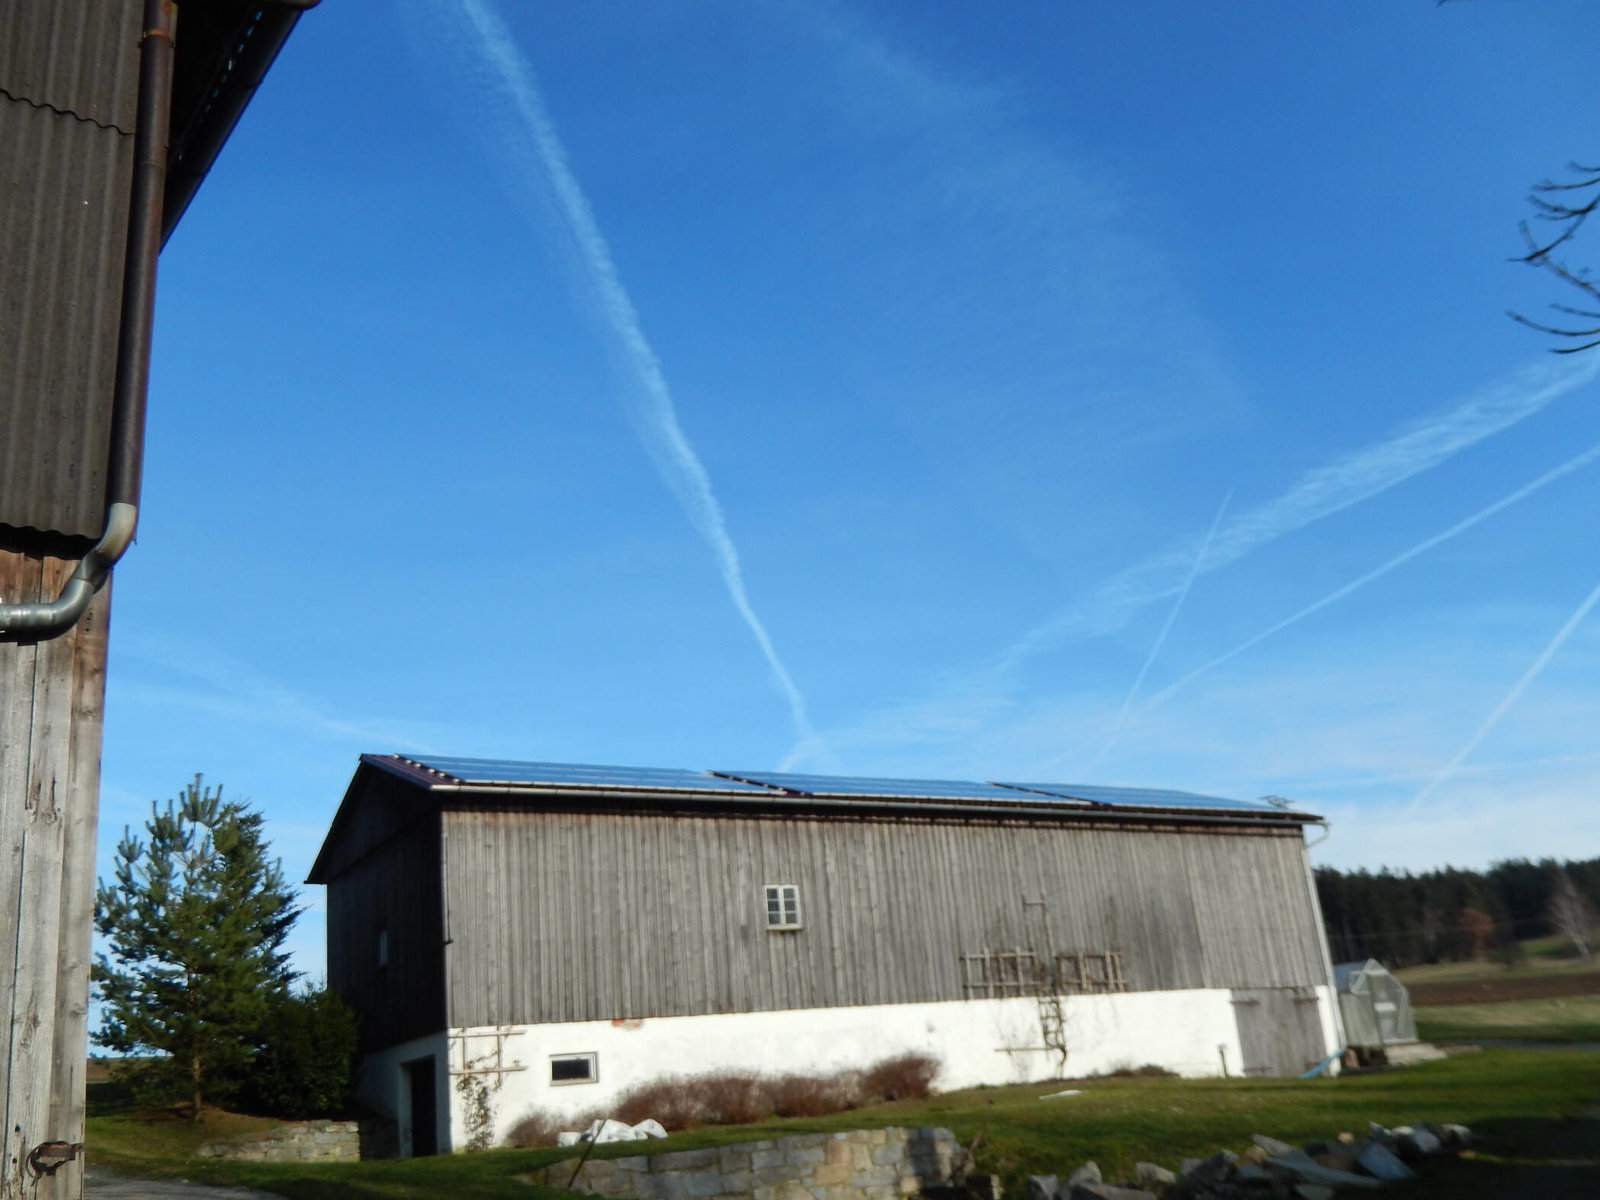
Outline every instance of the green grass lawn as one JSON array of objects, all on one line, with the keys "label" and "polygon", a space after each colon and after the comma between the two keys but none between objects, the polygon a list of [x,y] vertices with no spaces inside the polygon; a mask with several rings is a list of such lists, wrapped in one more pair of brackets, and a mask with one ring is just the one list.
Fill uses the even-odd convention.
[{"label": "green grass lawn", "polygon": [[1420,1007],[1414,1010],[1419,1036],[1428,1041],[1472,1041],[1482,1039],[1520,1039],[1561,1042],[1600,1042],[1600,996],[1573,996],[1556,998],[1495,1003]]},{"label": "green grass lawn", "polygon": [[[1407,1196],[1481,1197],[1530,1196],[1600,1196],[1600,1122],[1600,1056],[1576,1052],[1486,1051],[1399,1071],[1317,1080],[1237,1080],[1110,1079],[1081,1082],[1082,1095],[1041,1101],[1061,1084],[968,1090],[921,1101],[883,1105],[822,1119],[778,1121],[752,1126],[711,1128],[673,1134],[668,1147],[690,1148],[794,1133],[896,1125],[949,1127],[967,1146],[978,1141],[977,1167],[1003,1175],[1008,1191],[1020,1188],[1027,1173],[1062,1173],[1092,1158],[1112,1177],[1126,1176],[1141,1158],[1176,1168],[1181,1157],[1208,1155],[1220,1147],[1243,1148],[1252,1132],[1263,1132],[1295,1142],[1365,1130],[1368,1119],[1391,1125],[1417,1119],[1464,1122],[1480,1130],[1487,1141],[1480,1158],[1443,1167],[1433,1182],[1407,1189]],[[188,1158],[197,1143],[243,1132],[253,1118],[220,1118],[195,1128],[176,1120],[141,1120],[113,1093],[95,1085],[86,1144],[90,1161],[122,1171],[256,1187],[300,1200],[421,1200],[447,1194],[453,1200],[538,1199],[544,1191],[517,1181],[517,1175],[573,1154],[571,1150],[497,1150],[419,1160],[313,1164],[223,1162]],[[638,1153],[637,1143],[597,1148],[600,1156]],[[1538,1187],[1522,1193],[1520,1180]]]}]

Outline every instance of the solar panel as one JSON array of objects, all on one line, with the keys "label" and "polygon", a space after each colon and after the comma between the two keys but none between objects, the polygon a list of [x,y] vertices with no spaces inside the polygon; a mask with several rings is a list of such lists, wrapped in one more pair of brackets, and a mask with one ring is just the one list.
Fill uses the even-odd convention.
[{"label": "solar panel", "polygon": [[1006,783],[1001,786],[1074,799],[1115,807],[1167,809],[1245,810],[1253,812],[1272,813],[1282,811],[1270,805],[1172,790],[1072,784]]},{"label": "solar panel", "polygon": [[991,784],[969,781],[892,779],[868,777],[845,777],[760,771],[718,771],[723,775],[807,795],[818,796],[964,800],[997,802],[1014,805],[1027,803],[1029,797],[1015,790]]},{"label": "solar panel", "polygon": [[722,778],[706,773],[675,769],[513,761],[454,757],[409,758],[422,767],[451,777],[461,782],[479,785],[499,784],[543,787],[639,790],[659,790],[772,795],[769,789]]},{"label": "solar panel", "polygon": [[1068,805],[1090,808],[1231,812],[1274,814],[1284,811],[1270,805],[1172,790],[1071,784],[917,780],[760,771],[697,772],[677,769],[518,761],[460,757],[408,758],[404,760],[457,782],[480,786],[716,794],[772,797],[779,792],[816,797],[870,799],[939,800],[995,803],[1018,807],[1033,804]]}]

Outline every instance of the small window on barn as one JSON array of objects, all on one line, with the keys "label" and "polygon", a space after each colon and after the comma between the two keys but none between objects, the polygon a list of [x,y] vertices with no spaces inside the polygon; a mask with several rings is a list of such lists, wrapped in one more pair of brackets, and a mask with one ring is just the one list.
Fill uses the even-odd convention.
[{"label": "small window on barn", "polygon": [[766,925],[769,931],[797,930],[802,928],[797,884],[765,885]]},{"label": "small window on barn", "polygon": [[377,967],[382,968],[387,967],[389,960],[388,936],[386,929],[380,929],[377,934],[376,947]]},{"label": "small window on barn", "polygon": [[598,1082],[597,1053],[586,1053],[551,1056],[550,1062],[551,1066],[550,1083],[554,1085],[576,1084]]}]

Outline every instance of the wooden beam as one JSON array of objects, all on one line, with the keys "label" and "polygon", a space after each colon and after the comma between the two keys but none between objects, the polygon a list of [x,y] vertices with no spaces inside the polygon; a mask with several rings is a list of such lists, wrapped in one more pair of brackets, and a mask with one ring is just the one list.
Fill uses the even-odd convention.
[{"label": "wooden beam", "polygon": [[[0,1108],[3,1112],[0,1200],[68,1200],[81,1194],[81,1156],[46,1175],[29,1165],[30,1154],[44,1142],[83,1143],[88,987],[109,595],[107,587],[72,632],[54,640],[32,644],[0,641]],[[71,560],[0,550],[0,598],[11,603],[53,599],[75,565]]]}]

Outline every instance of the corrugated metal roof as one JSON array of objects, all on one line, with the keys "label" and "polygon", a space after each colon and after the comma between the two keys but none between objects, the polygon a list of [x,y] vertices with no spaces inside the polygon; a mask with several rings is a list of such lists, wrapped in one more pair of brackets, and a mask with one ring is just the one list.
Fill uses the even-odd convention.
[{"label": "corrugated metal roof", "polygon": [[0,89],[11,97],[131,134],[134,130],[142,8],[140,0],[4,0],[4,20],[0,22]]},{"label": "corrugated metal roof", "polygon": [[102,532],[112,390],[115,371],[133,138],[114,128],[0,95],[0,303],[0,410],[5,424],[0,443],[0,525],[95,539]]},{"label": "corrugated metal roof", "polygon": [[420,787],[504,790],[508,796],[518,793],[632,792],[641,796],[697,795],[731,800],[813,800],[820,804],[905,807],[976,807],[991,811],[1013,809],[1020,814],[1042,810],[1085,814],[1174,814],[1216,820],[1257,818],[1263,821],[1300,824],[1318,818],[1269,805],[1172,790],[1080,785],[1040,785],[948,780],[914,780],[748,771],[693,772],[688,770],[427,756],[363,755],[361,761],[402,776]]}]

